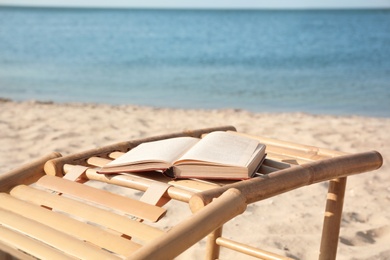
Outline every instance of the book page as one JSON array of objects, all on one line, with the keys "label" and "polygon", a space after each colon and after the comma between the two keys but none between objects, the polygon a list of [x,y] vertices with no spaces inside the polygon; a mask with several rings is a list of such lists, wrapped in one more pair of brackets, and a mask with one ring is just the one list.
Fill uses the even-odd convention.
[{"label": "book page", "polygon": [[212,132],[206,136],[180,158],[177,164],[189,161],[201,161],[227,165],[242,166],[247,166],[248,163],[254,152],[258,146],[258,142],[252,139],[224,132]]},{"label": "book page", "polygon": [[171,163],[173,162],[189,149],[197,143],[201,139],[190,137],[176,137],[178,138],[173,138],[150,142],[143,143],[132,149],[123,155],[111,162],[104,167],[110,167],[134,164],[153,161],[157,161]]}]

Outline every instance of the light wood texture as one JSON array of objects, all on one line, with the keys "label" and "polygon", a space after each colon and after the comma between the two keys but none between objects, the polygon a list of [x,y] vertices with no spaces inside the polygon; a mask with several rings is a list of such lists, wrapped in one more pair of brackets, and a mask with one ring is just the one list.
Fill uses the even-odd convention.
[{"label": "light wood texture", "polygon": [[101,190],[85,185],[66,180],[55,176],[45,175],[37,181],[37,185],[55,191],[73,196],[94,203],[126,213],[142,219],[146,219],[154,222],[161,218],[166,213],[165,209],[118,195],[107,191]]},{"label": "light wood texture", "polygon": [[138,221],[130,219],[124,216],[99,208],[68,198],[29,187],[30,186],[20,185],[11,190],[10,194],[15,197],[35,204],[41,206],[41,205],[47,207],[81,218],[85,220],[111,229],[131,237],[135,237],[144,242],[151,240],[163,234],[164,232],[156,228],[144,224]]},{"label": "light wood texture", "polygon": [[313,160],[298,158],[291,156],[279,154],[268,151],[265,152],[267,152],[267,156],[266,158],[271,160],[294,165],[300,165],[308,163],[312,161],[314,161]]},{"label": "light wood texture", "polygon": [[[245,244],[234,241],[226,238],[220,237],[221,238],[217,238],[216,242],[218,245],[247,255],[266,260],[292,260],[292,258],[275,254],[274,253],[263,250],[249,246]],[[212,258],[215,259],[217,258]]]},{"label": "light wood texture", "polygon": [[383,158],[377,151],[368,152],[351,155],[345,155],[341,156],[314,162],[278,171],[265,176],[266,177],[255,178],[227,185],[222,187],[209,190],[194,195],[190,201],[190,206],[193,211],[211,202],[213,198],[217,197],[230,188],[236,188],[240,190],[248,203],[252,203],[264,199],[304,186],[335,178],[345,177],[349,175],[356,174],[377,169],[383,164]]},{"label": "light wood texture", "polygon": [[0,224],[5,227],[19,232],[39,241],[46,243],[46,244],[74,257],[84,259],[118,259],[113,255],[99,248],[81,240],[51,228],[40,222],[32,220],[20,215],[0,208]]},{"label": "light wood texture", "polygon": [[170,181],[169,184],[171,184],[177,187],[181,187],[182,188],[187,189],[198,192],[201,191],[203,191],[211,189],[222,186],[214,182],[202,180],[188,179],[176,179]]},{"label": "light wood texture", "polygon": [[321,242],[319,260],[329,260],[336,259],[339,236],[343,205],[347,178],[343,178],[335,179],[330,181],[329,184],[327,199],[325,212]]},{"label": "light wood texture", "polygon": [[[6,174],[0,176],[0,191],[11,192],[0,196],[0,250],[29,259],[28,255],[20,253],[17,248],[24,249],[33,255],[58,259],[55,254],[59,253],[64,258],[110,259],[118,256],[101,249],[101,247],[130,259],[172,259],[210,233],[206,254],[207,259],[218,259],[220,246],[246,254],[264,259],[290,259],[222,237],[222,224],[244,211],[247,204],[268,198],[307,185],[323,181],[330,180],[321,244],[320,259],[335,259],[336,255],[346,180],[347,176],[377,169],[382,165],[383,159],[380,154],[374,151],[350,155],[337,151],[263,137],[252,137],[267,145],[267,157],[259,171],[260,177],[240,182],[224,181],[172,180],[160,174],[148,174],[105,175],[96,173],[99,168],[141,143],[182,136],[200,137],[212,131],[236,131],[232,126],[203,129],[139,139],[116,144],[62,157],[57,152]],[[193,215],[166,233],[136,220],[137,218],[156,221],[165,214],[165,209],[108,192],[79,183],[52,176],[43,176],[43,169],[49,175],[64,176],[81,182],[92,180],[145,191],[144,198],[148,198],[156,184],[160,183],[164,186],[157,197],[152,196],[151,204],[159,204],[158,198],[162,196],[163,203],[173,198],[180,201],[189,202]],[[79,175],[78,165],[84,166],[86,171]],[[25,186],[36,181],[37,188]],[[135,239],[142,247],[125,238]]]},{"label": "light wood texture", "polygon": [[[166,194],[169,198],[185,202],[188,202],[194,192],[177,187],[181,185],[175,185],[169,178],[162,176],[154,176],[157,178],[153,179],[151,175],[147,178],[135,174],[117,175],[112,175],[98,174],[95,169],[90,168],[86,172],[86,177],[90,180],[94,180],[106,183],[134,189],[142,191],[146,191],[152,185],[157,182],[167,183],[171,185],[168,189]],[[74,166],[72,165],[65,164],[64,167],[65,168],[64,172],[66,172]]]},{"label": "light wood texture", "polygon": [[124,154],[123,152],[113,152],[109,154],[109,158],[114,159],[116,159],[120,156]]},{"label": "light wood texture", "polygon": [[[39,206],[31,204],[13,197],[7,194],[2,193],[0,196],[0,208],[18,214],[35,221],[44,223],[47,226],[58,231],[71,236],[76,236],[80,239],[91,243],[121,255],[125,256],[139,248],[139,245],[131,241],[103,230],[97,227],[76,220],[59,213],[57,213]],[[28,214],[24,213],[28,212]]]},{"label": "light wood texture", "polygon": [[244,133],[232,131],[235,133],[241,135],[247,136],[255,139],[270,146],[272,151],[272,147],[282,147],[287,150],[281,152],[284,154],[300,154],[304,158],[311,158],[313,159],[312,155],[320,155],[314,160],[317,160],[322,157],[323,159],[336,156],[345,155],[345,153],[337,151],[324,148],[321,148],[309,145],[300,144],[278,139],[268,138],[263,136],[259,136],[249,135]]},{"label": "light wood texture", "polygon": [[88,168],[89,167],[78,165],[74,165],[76,166],[72,167],[72,171],[67,173],[63,178],[67,180],[74,181],[74,182],[78,180],[83,177]]},{"label": "light wood texture", "polygon": [[[77,259],[60,251],[37,240],[31,238],[18,232],[16,232],[2,226],[0,226],[0,251],[4,251],[6,252],[8,251],[18,259],[51,259],[62,260]],[[3,243],[9,247],[9,250],[1,246],[1,243]],[[29,254],[35,256],[34,258],[21,252],[29,252]],[[1,252],[0,253],[0,259],[8,259],[1,257]]]},{"label": "light wood texture", "polygon": [[162,135],[158,136],[139,139],[123,142],[95,149],[88,150],[83,152],[73,154],[49,161],[45,164],[44,169],[47,175],[51,175],[64,176],[63,167],[65,163],[75,165],[82,165],[86,167],[88,158],[95,156],[105,158],[109,158],[109,154],[113,152],[113,151],[126,152],[143,142],[147,142],[182,136],[191,136],[200,138],[202,134],[207,133],[214,131],[237,131],[233,126],[223,126],[221,127],[217,127],[207,128],[195,130],[190,130],[177,133]]},{"label": "light wood texture", "polygon": [[217,229],[210,233],[207,237],[206,251],[205,255],[205,259],[218,259],[219,257],[220,251],[220,247],[217,243],[216,240],[222,236],[223,227],[221,225],[221,227]]},{"label": "light wood texture", "polygon": [[140,199],[140,201],[153,205],[161,206],[166,204],[169,200],[168,196],[164,196],[167,192],[170,186],[168,184],[156,182],[150,186]]},{"label": "light wood texture", "polygon": [[182,222],[173,228],[163,237],[158,238],[135,252],[130,259],[172,259],[198,241],[204,237],[209,233],[221,225],[235,216],[244,212],[246,208],[245,199],[237,189],[231,189],[214,201],[209,205],[203,208],[186,221]]},{"label": "light wood texture", "polygon": [[[112,161],[113,160],[105,158],[99,157],[94,156],[92,157],[91,157],[87,159],[87,163],[90,165],[97,166],[101,167]],[[125,153],[120,153],[123,154]]]}]

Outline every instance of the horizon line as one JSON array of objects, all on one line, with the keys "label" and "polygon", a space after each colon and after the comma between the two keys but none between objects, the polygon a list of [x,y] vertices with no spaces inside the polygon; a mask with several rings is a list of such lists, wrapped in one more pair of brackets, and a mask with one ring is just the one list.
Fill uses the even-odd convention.
[{"label": "horizon line", "polygon": [[212,10],[231,11],[237,10],[248,11],[252,10],[255,11],[267,10],[271,11],[275,10],[275,11],[279,10],[283,11],[304,10],[310,11],[311,10],[315,11],[318,10],[353,10],[390,10],[390,6],[388,7],[382,7],[374,6],[370,7],[362,6],[343,6],[315,7],[311,6],[307,7],[300,6],[294,7],[291,6],[287,7],[238,7],[230,6],[224,7],[208,6],[210,7],[202,6],[204,7],[198,6],[157,6],[108,6],[110,5],[104,6],[98,5],[94,6],[90,5],[36,5],[14,4],[4,4],[0,3],[0,8],[4,7],[17,8],[42,8],[65,9],[123,9],[146,10]]}]

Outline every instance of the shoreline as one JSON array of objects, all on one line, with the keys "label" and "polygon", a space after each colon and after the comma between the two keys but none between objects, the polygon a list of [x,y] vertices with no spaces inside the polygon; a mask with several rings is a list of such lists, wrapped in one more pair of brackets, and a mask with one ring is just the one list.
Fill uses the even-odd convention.
[{"label": "shoreline", "polygon": [[210,108],[196,108],[174,107],[157,106],[149,105],[142,105],[127,103],[129,104],[113,104],[109,103],[89,102],[59,102],[51,100],[40,100],[34,99],[16,100],[9,98],[0,97],[0,103],[25,103],[35,105],[48,105],[71,106],[90,106],[94,107],[101,106],[110,106],[114,108],[121,108],[126,107],[143,109],[166,110],[173,110],[196,111],[211,111],[244,112],[254,114],[265,114],[269,115],[274,114],[301,114],[313,116],[336,117],[358,117],[365,118],[390,119],[390,116],[379,116],[356,114],[348,114],[338,113],[334,114],[330,113],[314,113],[303,111],[254,111],[243,108],[228,107]]},{"label": "shoreline", "polygon": [[[373,172],[352,176],[348,179],[338,254],[338,259],[370,259],[390,257],[388,246],[390,235],[390,213],[387,208],[390,202],[390,140],[387,133],[390,128],[390,118],[380,118],[357,116],[344,116],[318,115],[303,113],[255,113],[238,109],[216,109],[208,110],[157,108],[144,106],[95,104],[87,103],[61,103],[33,101],[0,101],[0,174],[53,151],[59,152],[64,155],[132,139],[193,129],[227,125],[233,125],[241,132],[259,135],[346,152],[356,152],[376,150],[382,154],[384,161],[382,168]],[[321,232],[326,188],[325,184],[316,184],[251,205],[249,210],[243,216],[246,221],[238,220],[223,231],[229,236],[244,237],[244,241],[254,245],[264,245],[264,249],[302,259],[312,259],[317,257]],[[198,246],[188,252],[182,259],[199,259],[200,255]],[[233,254],[224,250],[223,255],[228,254],[228,259],[238,258]],[[262,225],[256,225],[256,234],[252,231],[253,227],[250,223],[258,223]],[[169,221],[162,224],[166,226],[170,225]]]}]

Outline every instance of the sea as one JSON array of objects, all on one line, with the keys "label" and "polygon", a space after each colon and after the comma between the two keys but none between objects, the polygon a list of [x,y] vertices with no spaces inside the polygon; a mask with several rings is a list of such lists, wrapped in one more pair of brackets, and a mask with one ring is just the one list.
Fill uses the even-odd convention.
[{"label": "sea", "polygon": [[192,109],[241,109],[256,112],[301,112],[314,114],[353,115],[380,117],[390,117],[390,10],[217,10],[117,9],[56,8],[0,7],[0,97],[20,101],[25,100],[102,103],[115,105],[130,104],[146,106]]}]

